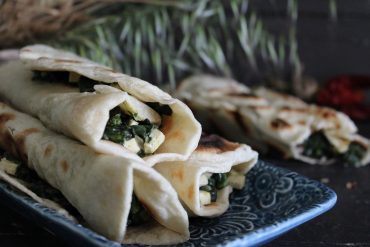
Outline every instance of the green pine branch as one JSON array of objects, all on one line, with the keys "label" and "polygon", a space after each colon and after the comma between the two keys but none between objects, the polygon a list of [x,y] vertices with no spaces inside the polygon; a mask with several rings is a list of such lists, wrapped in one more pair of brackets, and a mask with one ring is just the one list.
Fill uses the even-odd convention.
[{"label": "green pine branch", "polygon": [[[111,15],[96,19],[69,32],[51,43],[115,68],[125,73],[159,84],[169,82],[171,86],[175,88],[176,82],[191,74],[200,73],[209,73],[226,76],[231,76],[241,81],[266,81],[273,86],[276,78],[285,80],[292,75],[296,68],[301,68],[294,31],[287,36],[275,37],[265,27],[262,20],[253,11],[248,9],[249,0],[232,0],[228,1],[216,0],[186,0],[177,2],[170,1],[153,4],[124,4],[123,8]],[[297,11],[293,5],[292,11]]]}]

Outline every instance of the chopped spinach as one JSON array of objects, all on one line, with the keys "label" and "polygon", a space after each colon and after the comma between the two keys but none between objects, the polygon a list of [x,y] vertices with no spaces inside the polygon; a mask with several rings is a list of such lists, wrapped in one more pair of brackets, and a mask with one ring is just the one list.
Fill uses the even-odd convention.
[{"label": "chopped spinach", "polygon": [[217,191],[222,189],[228,185],[228,173],[214,173],[208,180],[208,184],[200,187],[199,189],[203,191],[209,192],[211,195],[211,202],[216,202],[217,200]]},{"label": "chopped spinach", "polygon": [[214,173],[211,178],[213,178],[215,181],[215,185],[218,190],[222,189],[228,185],[228,177],[226,173]]},{"label": "chopped spinach", "polygon": [[[155,125],[151,124],[147,119],[143,121],[138,121],[138,125],[132,125],[128,124],[134,119],[132,117],[122,112],[119,107],[115,107],[110,113],[110,117],[103,135],[103,139],[112,141],[119,144],[124,144],[124,142],[129,140],[137,136],[143,139],[146,143],[151,141],[151,137],[150,135]],[[141,149],[138,154],[144,156],[145,152]]]},{"label": "chopped spinach", "polygon": [[107,127],[104,133],[103,138],[103,139],[108,140],[109,140],[116,143],[123,144],[125,140],[129,140],[129,139],[133,138],[133,135],[127,130],[121,128]]},{"label": "chopped spinach", "polygon": [[208,185],[212,187],[212,188],[216,186],[216,183],[214,178],[212,177],[211,176],[208,180]]},{"label": "chopped spinach", "polygon": [[172,110],[168,105],[164,105],[157,102],[147,102],[146,104],[153,109],[158,113],[161,115],[171,116],[172,114]]},{"label": "chopped spinach", "polygon": [[359,143],[355,142],[350,143],[347,151],[343,154],[339,155],[338,153],[322,132],[313,133],[304,143],[303,146],[304,147],[303,154],[309,157],[316,158],[326,157],[329,158],[333,158],[337,157],[347,165],[356,165],[360,163],[366,151],[365,147]]},{"label": "chopped spinach", "polygon": [[311,135],[303,144],[303,155],[313,158],[318,159],[319,159],[323,157],[329,158],[327,159],[334,158],[337,154],[337,153],[335,149],[325,136],[323,132],[319,131],[312,134]]},{"label": "chopped spinach", "polygon": [[128,226],[134,226],[141,225],[145,223],[150,220],[151,217],[148,211],[147,210],[140,202],[137,198],[135,194],[133,194],[132,197],[131,206],[128,218],[127,225]]},{"label": "chopped spinach", "polygon": [[214,190],[214,187],[209,185],[203,185],[205,186],[201,186],[200,189],[201,190],[208,192],[212,192],[210,191]]},{"label": "chopped spinach", "polygon": [[353,166],[358,165],[361,161],[364,155],[365,155],[366,149],[364,146],[356,142],[352,142],[349,146],[347,151],[341,156],[342,161],[347,165],[351,165]]},{"label": "chopped spinach", "polygon": [[118,112],[118,114],[113,115],[109,120],[108,124],[112,126],[118,126],[122,125],[122,121],[121,116]]},{"label": "chopped spinach", "polygon": [[104,132],[103,139],[109,140],[116,143],[122,144],[125,142],[124,141],[132,139],[134,136],[134,134],[130,128],[131,126],[128,125],[128,119],[126,115],[120,112],[118,114],[116,109],[115,109],[111,111],[110,117]]},{"label": "chopped spinach", "polygon": [[142,149],[136,154],[140,157],[144,157],[146,155],[143,149]]},{"label": "chopped spinach", "polygon": [[151,140],[150,134],[152,131],[154,127],[153,123],[152,125],[147,119],[143,121],[138,125],[131,126],[132,132],[133,134],[138,136],[142,138],[144,141],[145,142],[150,142]]}]

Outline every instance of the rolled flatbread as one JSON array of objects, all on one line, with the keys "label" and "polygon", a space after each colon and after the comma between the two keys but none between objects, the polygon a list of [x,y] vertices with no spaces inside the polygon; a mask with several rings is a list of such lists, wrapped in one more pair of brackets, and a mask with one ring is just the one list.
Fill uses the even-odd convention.
[{"label": "rolled flatbread", "polygon": [[202,135],[197,148],[192,154],[189,159],[185,161],[167,162],[156,164],[155,169],[158,171],[173,185],[185,207],[188,211],[189,215],[195,216],[214,217],[223,214],[228,209],[229,203],[229,196],[233,189],[242,189],[245,184],[245,174],[256,164],[258,157],[258,153],[253,151],[248,145],[230,142],[216,135]]},{"label": "rolled flatbread", "polygon": [[78,140],[99,152],[109,154],[124,156],[131,154],[139,154],[150,166],[161,161],[186,159],[196,147],[201,134],[201,126],[195,119],[189,108],[179,100],[175,99],[152,84],[130,76],[115,72],[111,69],[80,57],[74,54],[58,50],[42,45],[36,45],[23,48],[20,53],[21,61],[15,61],[0,67],[0,96],[22,111],[40,119],[48,128]]},{"label": "rolled flatbread", "polygon": [[[188,223],[187,215],[180,202],[175,191],[167,181],[157,172],[142,162],[133,159],[97,153],[88,147],[80,143],[46,129],[38,120],[11,108],[4,103],[0,103],[0,147],[20,159],[52,186],[60,191],[71,204],[76,208],[92,229],[112,240],[130,243],[153,244],[173,244],[185,241],[189,238]],[[138,226],[127,227],[128,221],[132,215],[130,210],[134,195],[141,204],[141,210],[147,210],[152,218],[147,224],[142,224]],[[132,237],[132,232],[136,233]]]},{"label": "rolled flatbread", "polygon": [[245,142],[263,153],[274,152],[280,157],[297,159],[312,164],[332,164],[335,160],[357,166],[362,166],[368,164],[370,160],[370,143],[368,139],[358,135],[356,126],[347,115],[329,108],[306,103],[296,97],[275,92],[265,88],[251,89],[241,83],[228,79],[206,75],[200,75],[191,77],[181,82],[177,91],[177,96],[185,101],[192,110],[204,127],[220,133],[224,136],[234,141]]}]

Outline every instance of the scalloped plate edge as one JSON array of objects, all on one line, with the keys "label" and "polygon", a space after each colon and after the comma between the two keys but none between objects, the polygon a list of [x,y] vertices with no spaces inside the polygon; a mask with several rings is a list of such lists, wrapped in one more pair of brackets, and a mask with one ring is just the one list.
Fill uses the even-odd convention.
[{"label": "scalloped plate edge", "polygon": [[[8,206],[12,210],[28,219],[30,219],[53,234],[64,237],[66,243],[76,243],[76,241],[83,246],[108,247],[118,247],[123,246],[117,242],[111,241],[87,228],[79,224],[74,223],[51,209],[49,209],[33,201],[25,195],[17,193],[7,184],[1,181],[0,186],[0,199],[3,204]],[[258,229],[246,234],[241,235],[240,238],[234,239],[223,245],[217,245],[226,247],[247,246],[257,246],[268,242],[276,238],[282,234],[318,216],[331,209],[335,204],[337,200],[337,195],[333,190],[324,185],[323,189],[329,193],[329,198],[323,202],[317,204],[315,207],[279,223]],[[268,166],[273,165],[269,162],[263,162]],[[278,167],[280,169],[290,171],[284,168]],[[318,184],[322,183],[314,181]]]},{"label": "scalloped plate edge", "polygon": [[258,229],[250,233],[243,235],[243,237],[235,240],[225,245],[218,245],[225,247],[253,246],[259,246],[271,241],[276,238],[283,234],[304,223],[326,212],[331,209],[335,205],[337,200],[337,196],[335,192],[331,189],[325,186],[325,190],[326,188],[330,194],[330,199],[322,203],[317,205],[316,207],[278,224],[267,227],[261,228],[263,229]]}]

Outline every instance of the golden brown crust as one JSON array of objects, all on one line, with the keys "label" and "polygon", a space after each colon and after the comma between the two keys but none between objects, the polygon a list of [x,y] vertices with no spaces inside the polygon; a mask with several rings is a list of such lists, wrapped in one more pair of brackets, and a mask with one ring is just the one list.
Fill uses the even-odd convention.
[{"label": "golden brown crust", "polygon": [[225,95],[239,98],[249,98],[258,99],[262,99],[262,98],[256,95],[251,93],[237,92],[232,92],[228,93]]},{"label": "golden brown crust", "polygon": [[29,128],[19,133],[15,136],[13,137],[16,148],[18,152],[17,152],[19,156],[23,161],[27,161],[28,159],[25,144],[26,139],[29,135],[39,132],[39,129],[35,128]]},{"label": "golden brown crust", "polygon": [[309,109],[307,108],[300,107],[298,108],[294,108],[287,106],[283,106],[285,107],[281,107],[281,111],[286,112],[294,112],[305,113],[309,113]]},{"label": "golden brown crust", "polygon": [[2,113],[4,114],[0,114],[0,126],[1,126],[5,125],[5,123],[11,120],[15,119],[16,116],[14,114],[10,113]]},{"label": "golden brown crust", "polygon": [[190,199],[192,199],[194,195],[195,191],[194,190],[194,186],[192,185],[191,184],[188,188],[187,193],[187,197]]},{"label": "golden brown crust", "polygon": [[184,180],[184,172],[183,168],[182,168],[178,170],[174,170],[171,175],[174,178],[181,182]]},{"label": "golden brown crust", "polygon": [[273,130],[278,130],[289,129],[293,127],[289,124],[289,123],[284,120],[280,118],[277,118],[272,121],[271,122],[271,126]]},{"label": "golden brown crust", "polygon": [[69,165],[67,161],[66,160],[62,160],[60,164],[61,168],[62,168],[63,172],[67,173],[69,169]]},{"label": "golden brown crust", "polygon": [[207,135],[203,134],[199,142],[198,146],[196,150],[198,152],[207,152],[216,153],[216,154],[225,152],[229,151],[233,151],[237,149],[240,145],[239,143],[236,143],[228,141],[227,140],[216,135]]},{"label": "golden brown crust", "polygon": [[51,153],[53,149],[53,146],[49,144],[45,149],[44,152],[44,157],[46,157],[50,156]]}]

